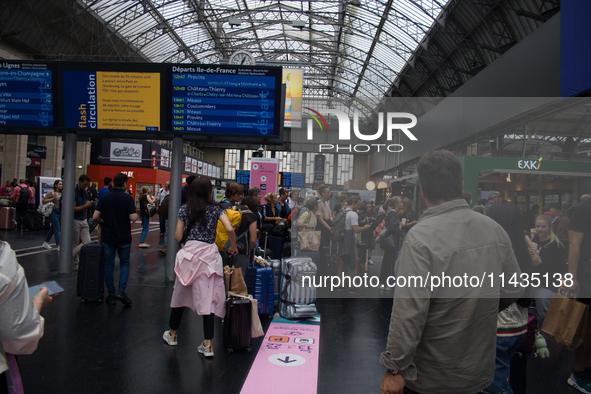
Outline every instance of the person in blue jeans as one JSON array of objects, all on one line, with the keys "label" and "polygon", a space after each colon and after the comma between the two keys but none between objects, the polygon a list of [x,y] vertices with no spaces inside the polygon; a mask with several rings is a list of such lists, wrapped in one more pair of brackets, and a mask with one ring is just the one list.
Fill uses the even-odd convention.
[{"label": "person in blue jeans", "polygon": [[149,193],[150,190],[148,186],[144,186],[142,189],[142,193],[139,201],[140,203],[140,214],[142,225],[142,232],[140,237],[140,241],[139,248],[146,248],[151,246],[145,242],[149,229],[150,216],[149,211],[147,207],[148,204],[154,204],[155,199],[150,196]]},{"label": "person in blue jeans", "polygon": [[[118,299],[125,305],[131,305],[132,301],[125,292],[129,275],[130,250],[132,238],[131,233],[131,222],[135,222],[137,218],[135,203],[133,197],[126,193],[128,176],[120,172],[114,177],[112,190],[100,198],[92,218],[102,226],[102,243],[105,259],[105,283],[108,291],[107,304],[114,305]],[[114,279],[114,265],[116,252],[118,253],[120,262],[120,270],[118,292],[115,292]]]},{"label": "person in blue jeans", "polygon": [[49,218],[51,227],[48,233],[42,246],[47,249],[52,249],[49,243],[52,237],[54,236],[58,252],[60,249],[60,234],[61,212],[61,199],[63,186],[63,182],[57,179],[54,183],[53,190],[49,191],[42,200],[42,204],[54,203],[53,209]]}]

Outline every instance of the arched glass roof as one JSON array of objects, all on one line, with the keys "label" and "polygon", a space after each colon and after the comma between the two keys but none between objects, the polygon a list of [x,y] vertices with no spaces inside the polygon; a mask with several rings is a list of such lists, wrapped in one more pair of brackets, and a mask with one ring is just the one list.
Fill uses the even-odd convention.
[{"label": "arched glass roof", "polygon": [[371,105],[377,103],[388,90],[449,0],[325,0],[321,1],[209,0],[77,0],[88,11],[92,12],[105,23],[105,27],[127,41],[135,52],[150,61],[184,63],[218,63],[227,59],[237,50],[250,51],[259,63],[291,65],[305,69],[304,98],[337,98]]}]

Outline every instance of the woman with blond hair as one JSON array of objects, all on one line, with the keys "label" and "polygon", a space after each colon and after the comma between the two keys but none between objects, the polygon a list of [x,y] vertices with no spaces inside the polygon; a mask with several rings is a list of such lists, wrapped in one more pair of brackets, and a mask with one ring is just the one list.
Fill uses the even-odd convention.
[{"label": "woman with blond hair", "polygon": [[140,214],[142,226],[142,232],[140,237],[140,241],[139,248],[146,248],[151,246],[145,242],[149,229],[150,216],[149,211],[147,207],[148,204],[154,204],[155,199],[150,196],[149,192],[150,190],[148,186],[143,186],[142,191],[139,202],[140,202]]},{"label": "woman with blond hair", "polygon": [[[535,223],[536,232],[528,249],[533,264],[532,275],[539,274],[540,282],[540,286],[531,287],[536,301],[536,309],[538,320],[538,327],[541,328],[553,294],[557,292],[558,287],[553,285],[559,282],[554,276],[556,274],[564,275],[568,270],[567,262],[568,260],[566,249],[552,230],[552,220],[550,216],[542,214],[537,217]],[[546,273],[548,277],[547,282],[545,277]]]}]

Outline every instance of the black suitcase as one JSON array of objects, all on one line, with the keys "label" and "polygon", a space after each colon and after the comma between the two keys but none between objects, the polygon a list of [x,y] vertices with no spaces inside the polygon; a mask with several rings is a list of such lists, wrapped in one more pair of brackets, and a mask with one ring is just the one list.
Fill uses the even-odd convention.
[{"label": "black suitcase", "polygon": [[82,297],[82,303],[89,299],[94,299],[101,303],[104,293],[104,272],[105,262],[104,253],[101,244],[95,242],[82,246],[80,253],[79,267],[77,279],[77,296]]},{"label": "black suitcase", "polygon": [[229,297],[226,301],[226,312],[223,327],[223,340],[229,354],[233,353],[236,350],[241,350],[245,349],[249,354],[252,351],[250,346],[251,338],[251,302],[249,299],[234,297]]}]

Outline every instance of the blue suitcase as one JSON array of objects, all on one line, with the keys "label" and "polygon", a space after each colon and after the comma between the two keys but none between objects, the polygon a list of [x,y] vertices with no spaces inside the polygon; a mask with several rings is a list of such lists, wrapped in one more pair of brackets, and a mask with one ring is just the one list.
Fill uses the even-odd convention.
[{"label": "blue suitcase", "polygon": [[274,299],[275,279],[272,267],[261,267],[258,265],[253,263],[248,266],[245,276],[245,280],[249,294],[250,294],[257,300],[258,306],[258,313],[261,315],[273,315],[274,305]]}]

